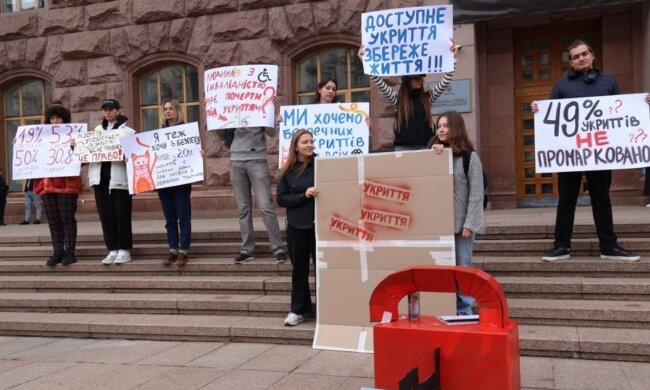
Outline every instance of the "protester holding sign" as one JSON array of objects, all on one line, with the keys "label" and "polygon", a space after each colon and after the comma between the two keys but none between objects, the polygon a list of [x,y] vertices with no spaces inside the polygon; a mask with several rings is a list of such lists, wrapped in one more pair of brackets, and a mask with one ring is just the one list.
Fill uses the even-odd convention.
[{"label": "protester holding sign", "polygon": [[[483,198],[484,194],[482,165],[478,156],[474,151],[473,146],[469,138],[462,115],[455,111],[449,111],[440,115],[437,122],[437,134],[430,141],[428,146],[439,154],[446,148],[451,149],[453,156],[454,202],[454,228],[456,264],[460,266],[471,267],[474,238],[476,233],[485,233],[486,226],[483,208]],[[457,294],[457,315],[471,315],[474,299],[462,294]],[[464,166],[464,160],[469,154],[469,166],[467,171]]]},{"label": "protester holding sign", "polygon": [[[167,233],[167,239],[169,246],[169,252],[167,257],[163,260],[162,264],[168,266],[177,261],[177,267],[182,268],[188,261],[188,253],[190,248],[191,236],[191,196],[192,184],[183,184],[177,186],[162,188],[157,190],[165,218],[166,222],[165,226]],[[184,124],[183,116],[180,103],[174,99],[168,99],[163,102],[163,121],[162,128]]]},{"label": "protester holding sign", "polygon": [[[77,234],[77,222],[75,217],[78,197],[83,189],[83,184],[80,176],[71,176],[67,177],[34,179],[34,192],[41,196],[48,222],[53,248],[53,254],[46,262],[46,266],[54,266],[58,264],[68,265],[78,262],[75,255]],[[45,124],[62,124],[71,122],[70,112],[58,102],[54,102],[47,110],[45,114]]]},{"label": "protester holding sign", "polygon": [[[130,251],[132,247],[132,198],[129,192],[128,182],[125,161],[105,161],[98,163],[91,163],[88,172],[89,185],[94,188],[96,205],[102,228],[105,243],[109,251],[106,257],[102,260],[102,264],[108,265],[114,263],[119,264],[131,261]],[[126,126],[127,118],[119,113],[120,105],[116,99],[107,99],[101,104],[104,120],[93,130],[100,131],[119,129],[126,135],[136,134],[134,130]]]},{"label": "protester holding sign", "polygon": [[[433,134],[433,125],[431,115],[431,106],[442,94],[447,88],[453,77],[453,71],[446,73],[434,89],[424,91],[424,74],[402,76],[400,89],[398,93],[376,75],[370,75],[370,79],[374,82],[379,90],[395,109],[396,116],[394,145],[396,151],[414,150],[425,149],[429,140]],[[460,46],[451,41],[451,50],[455,58],[459,50]],[[363,45],[358,52],[359,58],[364,61],[365,52]]]},{"label": "protester holding sign", "polygon": [[313,104],[322,104],[337,103],[336,93],[338,85],[335,79],[331,77],[327,77],[319,82],[315,94]]},{"label": "protester holding sign", "polygon": [[[569,258],[576,205],[583,174],[586,176],[591,200],[593,215],[598,237],[602,259],[610,259],[636,261],[641,257],[618,246],[616,235],[614,231],[612,209],[609,194],[611,179],[611,170],[590,170],[592,171],[558,172],[558,183],[559,199],[556,214],[554,247],[541,258],[546,261],[554,261]],[[576,40],[568,47],[569,57],[569,62],[572,68],[565,77],[557,82],[552,90],[550,99],[585,98],[620,94],[619,86],[615,78],[608,74],[602,73],[595,67],[595,56],[592,47],[584,41]],[[531,106],[533,112],[537,114],[539,110],[537,103],[533,102]]]},{"label": "protester holding sign", "polygon": [[318,190],[314,186],[314,141],[312,135],[305,128],[295,132],[291,140],[289,154],[286,162],[281,171],[281,177],[277,187],[277,200],[279,205],[287,208],[287,240],[289,255],[293,267],[292,276],[291,310],[284,322],[284,326],[294,326],[304,321],[304,315],[311,313],[312,309],[311,295],[309,287],[309,276],[310,260],[315,261],[316,257],[315,216],[315,198],[318,194]]}]

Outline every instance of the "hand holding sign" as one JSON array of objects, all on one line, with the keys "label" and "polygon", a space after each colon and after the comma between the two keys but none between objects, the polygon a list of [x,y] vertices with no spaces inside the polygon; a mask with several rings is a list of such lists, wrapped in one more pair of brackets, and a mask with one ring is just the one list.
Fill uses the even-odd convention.
[{"label": "hand holding sign", "polygon": [[647,113],[648,108],[643,94],[629,94],[570,99],[562,99],[533,102],[530,107],[535,114],[535,160],[537,173],[563,172],[644,167],[650,165],[650,145],[646,144],[650,123]]}]

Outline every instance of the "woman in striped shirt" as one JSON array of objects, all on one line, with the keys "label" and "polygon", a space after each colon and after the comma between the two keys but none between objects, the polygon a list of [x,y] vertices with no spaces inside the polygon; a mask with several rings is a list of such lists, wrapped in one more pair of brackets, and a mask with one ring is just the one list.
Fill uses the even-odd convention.
[{"label": "woman in striped shirt", "polygon": [[[433,135],[433,124],[430,112],[432,105],[448,87],[454,72],[446,73],[434,88],[428,91],[424,89],[424,74],[402,76],[399,93],[392,88],[378,76],[370,75],[370,79],[374,82],[379,90],[391,104],[396,111],[395,136],[394,141],[395,151],[415,150],[426,149],[428,141]],[[461,46],[455,44],[452,40],[450,49],[456,58]],[[362,45],[358,54],[359,58],[364,62],[364,49]]]}]

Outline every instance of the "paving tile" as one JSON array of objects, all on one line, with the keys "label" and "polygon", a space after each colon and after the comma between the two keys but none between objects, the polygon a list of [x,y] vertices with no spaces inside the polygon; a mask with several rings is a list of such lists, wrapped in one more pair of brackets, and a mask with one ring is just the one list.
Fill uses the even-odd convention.
[{"label": "paving tile", "polygon": [[350,377],[345,380],[338,388],[338,390],[358,390],[364,387],[370,388],[374,388],[374,378],[364,378]]},{"label": "paving tile", "polygon": [[200,390],[231,390],[235,389],[258,390],[263,390],[268,389],[283,378],[286,374],[281,372],[271,371],[239,370],[234,370],[205,386]]},{"label": "paving tile", "polygon": [[315,390],[327,390],[336,389],[342,385],[346,378],[339,376],[318,375],[310,374],[305,374],[293,373],[286,376],[269,388],[273,390],[302,390],[306,389]]},{"label": "paving tile", "polygon": [[44,360],[63,353],[74,350],[96,343],[98,340],[88,339],[62,338],[60,339],[50,339],[52,342],[29,349],[18,352],[7,356],[7,358],[12,359],[35,361]]},{"label": "paving tile", "polygon": [[650,363],[619,362],[619,363],[629,382],[632,390],[647,390],[650,385]]},{"label": "paving tile", "polygon": [[101,364],[79,363],[81,364],[74,364],[64,369],[23,384],[11,389],[14,390],[42,390],[59,389],[64,390],[89,388],[87,384],[98,377],[112,373],[119,369],[120,366]]},{"label": "paving tile", "polygon": [[0,373],[4,372],[5,371],[13,370],[15,368],[25,365],[31,364],[31,362],[22,361],[18,360],[6,360],[0,359]]},{"label": "paving tile", "polygon": [[520,368],[521,386],[525,387],[543,389],[554,389],[553,359],[545,357],[520,357]]},{"label": "paving tile", "polygon": [[373,359],[373,355],[353,352],[322,351],[295,370],[295,373],[321,375],[342,376],[346,377],[354,375],[364,364],[368,364],[367,361]]},{"label": "paving tile", "polygon": [[205,342],[183,342],[169,349],[144,359],[137,362],[137,364],[148,365],[173,365],[175,366],[184,365],[189,362],[199,358],[223,346],[225,343]]},{"label": "paving tile", "polygon": [[123,365],[119,366],[112,364],[105,366],[113,367],[113,370],[102,375],[96,376],[78,388],[79,390],[86,389],[101,390],[130,389],[143,384],[173,369],[173,367],[167,366],[149,366]]},{"label": "paving tile", "polygon": [[104,363],[108,363],[125,364],[134,363],[172,348],[179,344],[175,342],[143,341],[131,340],[97,340],[96,342],[82,347],[78,349],[63,353],[46,359],[48,361],[71,362]]},{"label": "paving tile", "polygon": [[10,370],[0,373],[0,385],[4,388],[9,388],[43,377],[47,376],[53,373],[64,369],[71,366],[71,363],[55,362],[36,362],[29,364],[20,366]]},{"label": "paving tile", "polygon": [[162,374],[135,388],[138,390],[153,390],[176,389],[190,390],[199,389],[225,375],[228,371],[221,371],[210,368],[186,367],[176,367]]},{"label": "paving tile", "polygon": [[632,390],[629,382],[623,370],[618,362],[588,360],[576,359],[553,359],[553,366],[556,390]]},{"label": "paving tile", "polygon": [[41,346],[46,344],[51,343],[57,339],[36,337],[24,338],[21,337],[17,338],[12,337],[0,342],[0,358],[3,358],[7,356]]},{"label": "paving tile", "polygon": [[187,363],[186,366],[201,367],[211,367],[220,370],[231,370],[240,366],[268,350],[274,346],[270,344],[240,343],[230,343],[199,358]]},{"label": "paving tile", "polygon": [[319,352],[308,346],[279,345],[271,348],[240,366],[241,369],[245,369],[267,371],[279,371],[289,373],[306,362]]}]

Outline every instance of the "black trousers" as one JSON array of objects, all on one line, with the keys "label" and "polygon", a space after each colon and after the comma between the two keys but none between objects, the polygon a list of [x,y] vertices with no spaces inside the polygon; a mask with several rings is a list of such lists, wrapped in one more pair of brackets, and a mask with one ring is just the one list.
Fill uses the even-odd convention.
[{"label": "black trousers", "polygon": [[558,180],[559,200],[557,208],[554,246],[559,247],[570,248],[575,215],[576,205],[583,174],[586,175],[592,208],[592,212],[601,250],[609,249],[617,245],[617,237],[614,231],[612,209],[609,194],[611,182],[611,171],[606,169],[601,171],[571,172],[558,173]]},{"label": "black trousers", "polygon": [[291,225],[287,225],[286,231],[287,235],[288,253],[293,267],[292,276],[291,311],[296,314],[311,314],[312,310],[311,294],[309,287],[309,273],[311,261],[315,264],[316,254],[316,245],[315,228],[305,230],[292,228]]},{"label": "black trousers", "polygon": [[127,190],[109,190],[107,186],[94,186],[94,190],[96,205],[102,227],[105,243],[109,251],[118,250],[130,250],[132,247],[132,197]]},{"label": "black trousers", "polygon": [[6,204],[6,196],[0,196],[0,223],[4,223],[4,216]]}]

